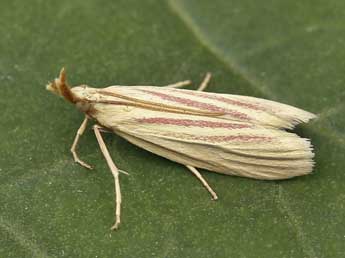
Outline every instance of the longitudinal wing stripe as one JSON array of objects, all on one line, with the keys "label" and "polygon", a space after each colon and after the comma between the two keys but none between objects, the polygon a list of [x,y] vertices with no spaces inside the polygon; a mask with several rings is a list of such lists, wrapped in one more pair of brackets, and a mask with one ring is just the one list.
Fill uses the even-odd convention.
[{"label": "longitudinal wing stripe", "polygon": [[173,125],[187,127],[194,126],[192,127],[211,128],[216,128],[237,129],[250,128],[253,126],[249,124],[230,123],[214,121],[204,120],[185,119],[175,118],[153,117],[149,118],[140,118],[136,120],[140,123],[158,124],[165,125]]},{"label": "longitudinal wing stripe", "polygon": [[270,142],[274,139],[273,137],[259,136],[255,136],[246,134],[236,135],[214,135],[210,136],[202,135],[196,135],[185,133],[162,133],[159,135],[163,136],[172,137],[178,139],[185,140],[189,140],[203,142],[211,143],[215,144],[220,143],[239,142],[246,143],[266,143]]},{"label": "longitudinal wing stripe", "polygon": [[262,106],[257,105],[252,103],[248,103],[232,99],[217,95],[213,94],[208,94],[203,92],[193,91],[181,90],[171,89],[171,91],[172,91],[188,95],[195,96],[207,99],[216,100],[225,103],[241,107],[244,107],[249,109],[262,111],[266,111],[266,108]]},{"label": "longitudinal wing stripe", "polygon": [[161,98],[162,99],[181,104],[192,107],[199,108],[203,110],[207,110],[217,112],[222,112],[226,114],[230,115],[241,120],[247,120],[247,121],[251,120],[249,116],[246,114],[233,110],[225,108],[222,108],[212,104],[194,100],[186,98],[175,96],[151,90],[143,89],[138,89],[141,91]]}]

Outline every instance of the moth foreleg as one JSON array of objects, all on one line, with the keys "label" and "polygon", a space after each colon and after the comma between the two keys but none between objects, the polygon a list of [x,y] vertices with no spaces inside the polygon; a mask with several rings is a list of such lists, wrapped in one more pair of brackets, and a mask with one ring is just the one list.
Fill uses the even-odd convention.
[{"label": "moth foreleg", "polygon": [[79,159],[79,158],[76,152],[76,148],[79,141],[80,137],[84,132],[86,128],[88,120],[88,118],[86,115],[79,129],[78,130],[73,143],[70,150],[73,156],[75,162],[79,164],[84,167],[89,168],[87,169],[92,169],[92,166],[91,166],[85,162]]},{"label": "moth foreleg", "polygon": [[185,166],[197,177],[209,192],[212,196],[213,201],[218,199],[218,197],[217,195],[209,185],[207,182],[202,176],[198,170],[194,167],[187,165]]},{"label": "moth foreleg", "polygon": [[108,151],[100,132],[100,128],[102,128],[97,125],[94,125],[93,128],[99,145],[104,157],[105,158],[108,165],[114,178],[115,190],[116,199],[115,200],[115,222],[111,229],[114,230],[118,229],[118,228],[120,224],[121,204],[122,199],[121,194],[119,179],[119,171],[115,164],[114,163]]},{"label": "moth foreleg", "polygon": [[204,91],[208,85],[209,82],[211,78],[211,73],[207,72],[209,73],[206,73],[206,75],[204,79],[200,85],[197,89],[197,91]]},{"label": "moth foreleg", "polygon": [[171,88],[180,88],[191,84],[191,81],[189,80],[185,80],[187,81],[183,81],[168,85],[164,86],[164,87]]}]

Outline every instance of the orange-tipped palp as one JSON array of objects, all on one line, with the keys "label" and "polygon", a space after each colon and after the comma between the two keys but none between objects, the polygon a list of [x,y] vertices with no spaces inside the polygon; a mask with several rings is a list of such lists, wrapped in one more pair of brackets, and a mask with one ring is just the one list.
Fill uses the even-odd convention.
[{"label": "orange-tipped palp", "polygon": [[61,84],[66,84],[66,71],[64,67],[62,67],[61,71],[60,69],[59,79]]},{"label": "orange-tipped palp", "polygon": [[60,70],[59,78],[57,78],[52,82],[49,83],[46,88],[50,91],[65,98],[67,100],[72,103],[76,103],[77,101],[77,99],[70,89],[70,88],[66,80],[67,76],[66,75],[66,71],[64,67]]}]

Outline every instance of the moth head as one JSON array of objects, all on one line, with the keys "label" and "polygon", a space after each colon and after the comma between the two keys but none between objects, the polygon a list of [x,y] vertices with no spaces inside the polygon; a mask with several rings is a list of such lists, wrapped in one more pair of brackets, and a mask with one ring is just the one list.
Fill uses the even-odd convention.
[{"label": "moth head", "polygon": [[59,96],[63,97],[67,100],[72,103],[76,103],[77,102],[77,98],[76,97],[71,90],[70,87],[67,82],[66,77],[66,72],[64,68],[62,68],[60,72],[59,77],[57,78],[53,81],[47,84],[46,89],[50,91]]}]

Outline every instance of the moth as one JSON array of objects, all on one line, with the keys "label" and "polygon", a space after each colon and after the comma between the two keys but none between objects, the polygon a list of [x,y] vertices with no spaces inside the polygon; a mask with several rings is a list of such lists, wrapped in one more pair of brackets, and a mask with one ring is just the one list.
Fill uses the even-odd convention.
[{"label": "moth", "polygon": [[298,136],[293,133],[285,131],[300,123],[304,123],[316,117],[314,114],[288,105],[268,100],[246,96],[203,92],[212,77],[209,72],[197,90],[180,89],[181,87],[189,85],[191,81],[183,81],[162,87],[152,86],[111,86],[104,88],[93,88],[86,85],[82,85],[71,88],[66,81],[66,71],[62,69],[58,78],[47,85],[48,90],[64,98],[85,114],[85,118],[77,132],[71,150],[75,162],[87,168],[93,168],[78,157],[76,150],[80,137],[86,129],[88,120],[94,120],[93,130],[102,152],[114,178],[116,199],[115,204],[115,222],[111,229],[116,229],[120,226],[121,203],[122,198],[120,189],[119,176],[120,171],[115,165],[102,138],[101,132],[113,132],[141,148],[168,159],[184,165],[197,177],[216,201],[217,195],[200,173],[198,168],[229,175],[268,180],[286,179],[311,173],[313,166],[313,149],[309,140]]}]

